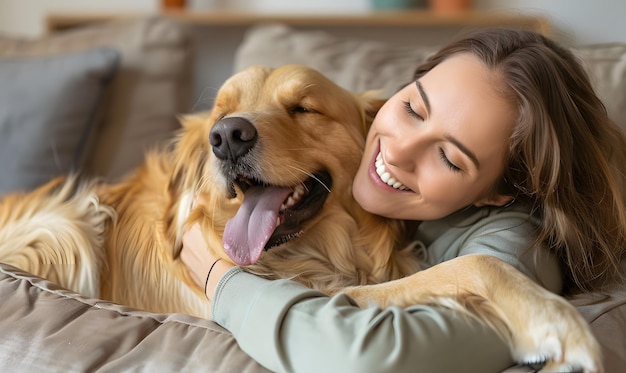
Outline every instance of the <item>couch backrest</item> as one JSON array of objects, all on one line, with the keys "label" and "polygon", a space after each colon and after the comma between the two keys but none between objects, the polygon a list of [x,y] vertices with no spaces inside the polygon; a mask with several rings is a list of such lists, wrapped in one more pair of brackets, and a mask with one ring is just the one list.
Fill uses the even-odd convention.
[{"label": "couch backrest", "polygon": [[[306,64],[319,70],[345,88],[354,91],[360,91],[372,89],[385,89],[385,94],[390,94],[412,80],[415,68],[431,54],[436,51],[436,47],[404,46],[391,45],[376,41],[339,37],[324,31],[298,31],[285,25],[276,24],[258,26],[249,30],[243,42],[237,51],[234,70],[239,71],[248,66],[258,64],[272,66],[278,66],[288,63]],[[610,44],[582,47],[573,49],[588,69],[592,81],[600,97],[604,101],[611,118],[626,131],[626,44]]]}]

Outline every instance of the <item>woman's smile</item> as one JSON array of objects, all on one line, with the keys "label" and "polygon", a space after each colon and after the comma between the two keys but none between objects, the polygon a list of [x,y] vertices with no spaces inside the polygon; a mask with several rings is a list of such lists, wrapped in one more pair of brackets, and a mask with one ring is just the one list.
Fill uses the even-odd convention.
[{"label": "woman's smile", "polygon": [[377,180],[392,188],[397,190],[406,191],[411,190],[405,186],[402,182],[398,181],[388,170],[384,163],[384,161],[381,153],[379,151],[374,161],[375,176],[378,176]]}]

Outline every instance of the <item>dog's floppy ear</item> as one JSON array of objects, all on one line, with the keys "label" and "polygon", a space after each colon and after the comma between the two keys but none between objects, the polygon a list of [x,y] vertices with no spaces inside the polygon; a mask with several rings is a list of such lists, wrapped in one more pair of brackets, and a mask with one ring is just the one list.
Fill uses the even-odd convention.
[{"label": "dog's floppy ear", "polygon": [[380,98],[381,91],[377,90],[370,90],[359,93],[358,96],[361,100],[364,111],[365,125],[365,135],[366,135],[377,113],[382,106],[388,99]]}]

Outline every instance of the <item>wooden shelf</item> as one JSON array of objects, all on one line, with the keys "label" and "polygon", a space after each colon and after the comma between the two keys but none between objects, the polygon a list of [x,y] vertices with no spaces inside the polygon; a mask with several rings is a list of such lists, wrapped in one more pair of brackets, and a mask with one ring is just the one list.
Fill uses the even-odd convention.
[{"label": "wooden shelf", "polygon": [[[453,13],[441,13],[424,10],[407,10],[405,11],[377,11],[347,14],[277,14],[255,13],[236,11],[166,11],[158,13],[185,23],[195,25],[220,26],[247,26],[260,23],[282,23],[294,26],[345,27],[477,27],[502,26],[519,27],[535,30],[548,36],[551,32],[551,26],[547,19],[537,16],[498,12],[482,11],[459,12]],[[150,14],[125,13],[121,14],[55,13],[47,15],[46,21],[47,31],[57,31],[115,19],[132,18],[146,16]]]}]

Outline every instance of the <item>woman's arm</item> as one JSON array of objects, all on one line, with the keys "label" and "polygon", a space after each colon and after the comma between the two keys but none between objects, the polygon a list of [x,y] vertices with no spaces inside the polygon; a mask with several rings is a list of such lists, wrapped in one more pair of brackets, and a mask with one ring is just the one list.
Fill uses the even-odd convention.
[{"label": "woman's arm", "polygon": [[[414,306],[404,309],[394,307],[382,310],[377,308],[359,309],[347,296],[339,295],[331,298],[292,281],[284,280],[268,281],[247,273],[220,260],[210,273],[206,294],[213,301],[212,318],[233,333],[242,349],[265,367],[278,372],[395,372],[498,372],[513,364],[507,345],[491,330],[448,309],[424,306]],[[199,229],[195,227],[186,234],[181,257],[200,286],[204,286],[207,274],[215,259],[208,254]]]},{"label": "woman's arm", "polygon": [[277,372],[416,372],[499,372],[513,364],[507,345],[491,330],[448,309],[424,306],[414,306],[403,309],[393,307],[382,310],[378,308],[359,309],[347,296],[339,295],[329,298],[292,281],[284,280],[268,281],[244,272],[239,268],[230,269],[220,280],[213,301],[213,319],[232,332],[243,350],[264,366]]}]

